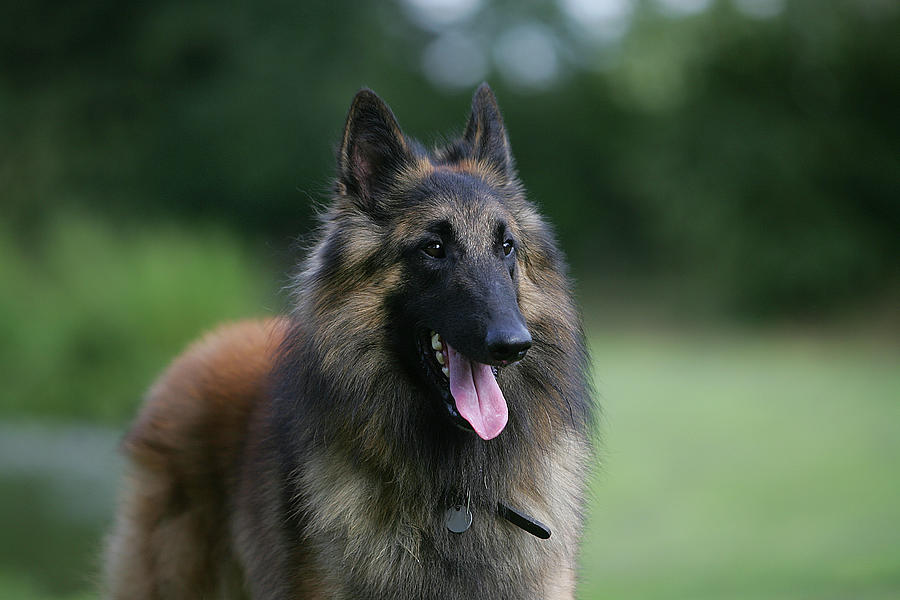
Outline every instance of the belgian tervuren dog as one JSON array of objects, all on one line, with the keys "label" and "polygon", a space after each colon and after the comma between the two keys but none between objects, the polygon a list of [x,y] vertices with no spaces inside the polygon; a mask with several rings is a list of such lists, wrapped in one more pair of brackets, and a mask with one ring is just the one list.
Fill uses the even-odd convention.
[{"label": "belgian tervuren dog", "polygon": [[129,476],[106,555],[106,591],[108,598],[133,600],[216,599],[573,599],[576,580],[576,560],[584,515],[585,478],[592,456],[593,413],[585,342],[562,256],[550,227],[526,198],[515,169],[502,117],[490,87],[483,85],[474,94],[471,116],[461,138],[431,150],[403,134],[389,108],[371,90],[360,91],[352,102],[340,146],[334,195],[293,284],[293,311],[285,318],[228,325],[204,337],[175,361],[152,388],[123,445],[130,462]]}]

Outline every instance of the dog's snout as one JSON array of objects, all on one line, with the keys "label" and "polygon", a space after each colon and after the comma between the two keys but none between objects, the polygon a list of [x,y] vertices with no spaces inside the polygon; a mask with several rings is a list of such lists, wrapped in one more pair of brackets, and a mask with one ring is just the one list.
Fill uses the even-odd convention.
[{"label": "dog's snout", "polygon": [[486,338],[486,345],[492,359],[499,363],[507,363],[517,361],[523,358],[533,342],[527,329],[522,324],[511,327],[503,327],[493,328],[488,331]]}]

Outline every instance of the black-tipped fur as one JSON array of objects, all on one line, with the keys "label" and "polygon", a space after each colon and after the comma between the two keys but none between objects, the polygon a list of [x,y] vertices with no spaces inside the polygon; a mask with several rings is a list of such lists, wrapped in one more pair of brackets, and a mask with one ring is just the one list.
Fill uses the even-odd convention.
[{"label": "black-tipped fur", "polygon": [[375,199],[389,188],[391,182],[411,160],[403,135],[390,108],[372,90],[364,89],[356,94],[348,113],[338,157],[339,189],[356,198],[362,208],[370,212],[376,210]]},{"label": "black-tipped fur", "polygon": [[[594,423],[587,354],[579,316],[553,232],[521,191],[494,93],[484,84],[473,97],[472,114],[462,138],[428,153],[402,133],[390,109],[371,91],[362,90],[352,103],[339,154],[337,192],[294,283],[294,312],[286,320],[226,329],[187,351],[156,385],[126,441],[134,473],[110,547],[109,591],[115,599],[239,597],[240,589],[254,599],[572,600]],[[518,327],[524,323],[532,344],[522,359],[504,367],[496,377],[509,408],[509,424],[489,442],[458,427],[446,410],[447,392],[425,337],[434,329],[472,361],[490,361],[490,327]],[[497,510],[502,502],[548,525],[553,535],[544,541],[509,523]],[[464,503],[474,515],[471,528],[460,535],[445,527],[446,509]]]}]

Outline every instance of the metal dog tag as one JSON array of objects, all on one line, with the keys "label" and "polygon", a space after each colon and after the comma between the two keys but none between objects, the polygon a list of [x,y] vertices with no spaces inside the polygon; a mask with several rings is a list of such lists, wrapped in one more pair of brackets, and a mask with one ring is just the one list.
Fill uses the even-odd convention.
[{"label": "metal dog tag", "polygon": [[445,512],[445,524],[448,530],[459,535],[469,529],[473,521],[472,513],[464,505],[456,505]]}]

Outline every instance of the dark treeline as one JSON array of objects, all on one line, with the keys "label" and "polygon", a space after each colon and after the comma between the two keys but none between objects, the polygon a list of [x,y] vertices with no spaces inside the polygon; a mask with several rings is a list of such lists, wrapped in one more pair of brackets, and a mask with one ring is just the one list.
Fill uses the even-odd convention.
[{"label": "dark treeline", "polygon": [[[551,84],[530,88],[517,83],[489,60],[484,75],[500,97],[524,182],[556,226],[581,278],[663,277],[702,282],[743,314],[792,313],[849,306],[897,287],[900,241],[900,12],[892,2],[788,0],[779,15],[754,19],[738,12],[732,2],[713,2],[704,13],[676,18],[662,15],[649,3],[637,3],[628,34],[614,43],[584,41],[558,4],[487,2],[467,21],[452,25],[486,44],[514,23],[537,23],[554,36],[558,69]],[[407,132],[431,143],[461,130],[473,86],[441,87],[426,76],[421,53],[441,31],[415,23],[407,3],[210,1],[137,3],[94,0],[66,3],[37,0],[0,6],[0,181],[3,215],[23,237],[38,230],[58,210],[84,210],[111,220],[218,221],[248,235],[268,237],[277,245],[309,226],[315,204],[328,196],[335,144],[352,94],[361,86],[371,86],[390,103]]]}]

